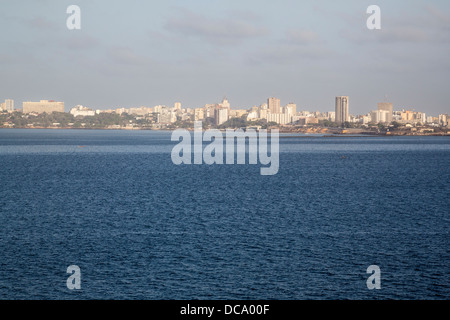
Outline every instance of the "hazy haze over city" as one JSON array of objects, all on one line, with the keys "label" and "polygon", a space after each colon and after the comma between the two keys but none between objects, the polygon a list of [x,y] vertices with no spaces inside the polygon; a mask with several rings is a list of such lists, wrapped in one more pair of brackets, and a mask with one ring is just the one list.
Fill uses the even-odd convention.
[{"label": "hazy haze over city", "polygon": [[[351,114],[363,114],[372,109],[387,96],[396,109],[401,106],[434,114],[450,112],[450,59],[450,1],[444,1],[296,1],[227,0],[165,1],[19,1],[4,2],[0,16],[1,37],[0,56],[1,73],[0,84],[0,100],[14,99],[18,108],[22,101],[52,99],[65,102],[66,110],[78,104],[97,109],[160,105],[181,101],[184,107],[200,107],[207,103],[218,103],[226,94],[233,108],[246,108],[263,103],[271,96],[281,99],[281,103],[295,102],[299,109],[334,111],[335,96],[349,95]],[[381,7],[382,30],[367,30],[367,6],[375,4]],[[81,8],[81,30],[67,30],[67,6],[75,4]]]}]

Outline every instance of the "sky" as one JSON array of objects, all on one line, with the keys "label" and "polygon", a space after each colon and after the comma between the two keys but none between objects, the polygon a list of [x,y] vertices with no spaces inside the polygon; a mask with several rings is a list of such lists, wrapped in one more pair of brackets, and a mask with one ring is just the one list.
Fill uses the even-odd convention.
[{"label": "sky", "polygon": [[[0,0],[0,100],[14,99],[16,108],[21,108],[23,101],[56,100],[65,102],[66,111],[78,104],[95,109],[165,105],[171,106],[178,101],[185,107],[196,108],[212,103],[219,103],[226,95],[233,109],[247,108],[264,103],[272,96],[281,99],[281,104],[296,103],[299,110],[320,111],[334,111],[335,96],[349,96],[350,114],[365,114],[377,108],[377,102],[390,101],[396,109],[406,108],[431,114],[450,113],[450,1],[400,0],[344,0],[340,1],[324,0],[307,1],[291,0],[168,0],[164,1],[70,0]],[[81,30],[69,30],[66,25],[68,5],[78,5],[81,10]],[[369,16],[366,11],[371,4],[381,8],[381,30],[369,30],[365,24]]]}]

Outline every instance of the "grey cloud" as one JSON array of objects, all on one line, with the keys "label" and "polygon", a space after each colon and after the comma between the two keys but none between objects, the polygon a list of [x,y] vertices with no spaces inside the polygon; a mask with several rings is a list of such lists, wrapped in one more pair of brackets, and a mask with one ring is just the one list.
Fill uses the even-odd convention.
[{"label": "grey cloud", "polygon": [[263,27],[256,26],[238,17],[223,19],[212,19],[188,10],[181,10],[181,14],[176,17],[169,19],[165,27],[169,31],[185,36],[199,37],[215,43],[219,42],[234,43],[239,42],[245,39],[264,36],[268,34],[268,30]]},{"label": "grey cloud", "polygon": [[0,65],[9,66],[15,65],[24,66],[29,66],[37,63],[38,59],[34,56],[32,51],[29,50],[29,46],[13,43],[8,48],[7,52],[1,52],[0,48]]},{"label": "grey cloud", "polygon": [[109,58],[114,63],[121,65],[133,65],[137,66],[141,65],[145,65],[148,61],[145,57],[137,54],[130,48],[121,46],[116,46],[110,48],[107,53]]},{"label": "grey cloud", "polygon": [[330,57],[333,53],[326,44],[315,31],[304,29],[290,29],[285,32],[285,37],[275,41],[269,46],[261,48],[257,48],[257,51],[252,54],[248,55],[247,62],[251,64],[260,64],[260,63],[277,65],[298,64],[305,60],[321,60]]},{"label": "grey cloud", "polygon": [[422,28],[414,26],[400,26],[390,29],[384,29],[380,34],[379,41],[386,43],[397,43],[402,42],[421,43],[427,41],[431,39],[431,35],[427,31]]},{"label": "grey cloud", "polygon": [[289,29],[286,33],[286,38],[289,43],[296,44],[300,44],[302,45],[307,44],[311,44],[319,42],[319,37],[317,33],[313,31],[309,30],[308,30]]},{"label": "grey cloud", "polygon": [[255,22],[262,19],[263,18],[254,12],[247,10],[230,10],[228,14],[236,19],[242,19],[246,21],[251,21]]},{"label": "grey cloud", "polygon": [[0,53],[0,64],[9,64],[14,63],[18,60],[15,57],[9,54],[6,54]]},{"label": "grey cloud", "polygon": [[340,34],[342,38],[346,39],[352,43],[358,45],[372,44],[376,43],[383,44],[422,44],[433,39],[433,35],[427,30],[414,26],[408,26],[404,26],[384,27],[380,30],[374,30],[370,31],[366,29],[360,30],[346,30],[341,32]]},{"label": "grey cloud", "polygon": [[51,29],[56,27],[54,23],[44,18],[40,17],[34,17],[34,18],[26,20],[25,23],[30,27],[34,29]]},{"label": "grey cloud", "polygon": [[319,60],[324,59],[332,55],[332,52],[327,48],[320,46],[303,46],[283,45],[273,47],[268,47],[259,50],[255,53],[249,56],[250,58],[246,61],[252,64],[267,64],[284,65],[301,63],[305,60]]},{"label": "grey cloud", "polygon": [[415,45],[420,46],[426,45],[437,46],[441,45],[441,44],[450,42],[450,29],[446,29],[427,27],[418,27],[411,25],[407,25],[403,26],[398,26],[388,29],[383,30],[372,37],[368,37],[361,34],[348,38],[356,43],[363,44],[374,41],[383,44]]},{"label": "grey cloud", "polygon": [[445,13],[434,6],[430,5],[429,4],[426,8],[427,12],[435,19],[439,22],[445,24],[445,26],[449,27],[450,21],[450,15]]},{"label": "grey cloud", "polygon": [[66,47],[71,50],[84,50],[96,47],[100,43],[99,40],[93,37],[87,35],[81,34],[77,34],[65,40],[66,44]]}]

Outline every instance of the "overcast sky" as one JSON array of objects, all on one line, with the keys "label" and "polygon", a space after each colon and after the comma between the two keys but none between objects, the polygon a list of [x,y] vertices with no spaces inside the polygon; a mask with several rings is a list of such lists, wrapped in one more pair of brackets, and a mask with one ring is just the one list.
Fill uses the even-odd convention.
[{"label": "overcast sky", "polygon": [[[64,101],[67,111],[78,103],[95,109],[164,105],[180,101],[184,107],[200,107],[207,103],[218,103],[226,94],[233,108],[246,108],[263,103],[271,96],[280,97],[282,105],[293,102],[302,110],[333,111],[335,95],[350,95],[350,113],[364,114],[376,108],[376,103],[384,101],[386,94],[396,109],[403,107],[423,111],[429,114],[450,113],[450,1],[401,0],[375,1],[353,0],[334,1],[264,0],[101,1],[61,0],[1,0],[0,5],[0,101],[11,97],[20,109],[22,102],[49,99]],[[367,7],[373,3],[381,7],[381,30],[367,30]],[[67,30],[67,6],[75,4],[81,8],[81,30]]]}]

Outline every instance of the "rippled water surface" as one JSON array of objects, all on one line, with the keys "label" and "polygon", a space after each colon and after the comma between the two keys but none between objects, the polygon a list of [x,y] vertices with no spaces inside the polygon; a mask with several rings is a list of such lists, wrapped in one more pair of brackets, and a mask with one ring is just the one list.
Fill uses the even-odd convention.
[{"label": "rippled water surface", "polygon": [[[450,139],[446,137],[298,137],[280,139],[280,170],[276,176],[260,176],[260,165],[173,165],[170,153],[176,142],[170,142],[170,132],[140,131],[36,130],[2,129],[0,136],[0,299],[448,299],[450,292],[449,262],[450,190]],[[374,264],[381,267],[382,290],[369,291],[366,285],[366,268]],[[66,286],[68,265],[78,265],[81,269],[81,291],[69,291]]]}]

